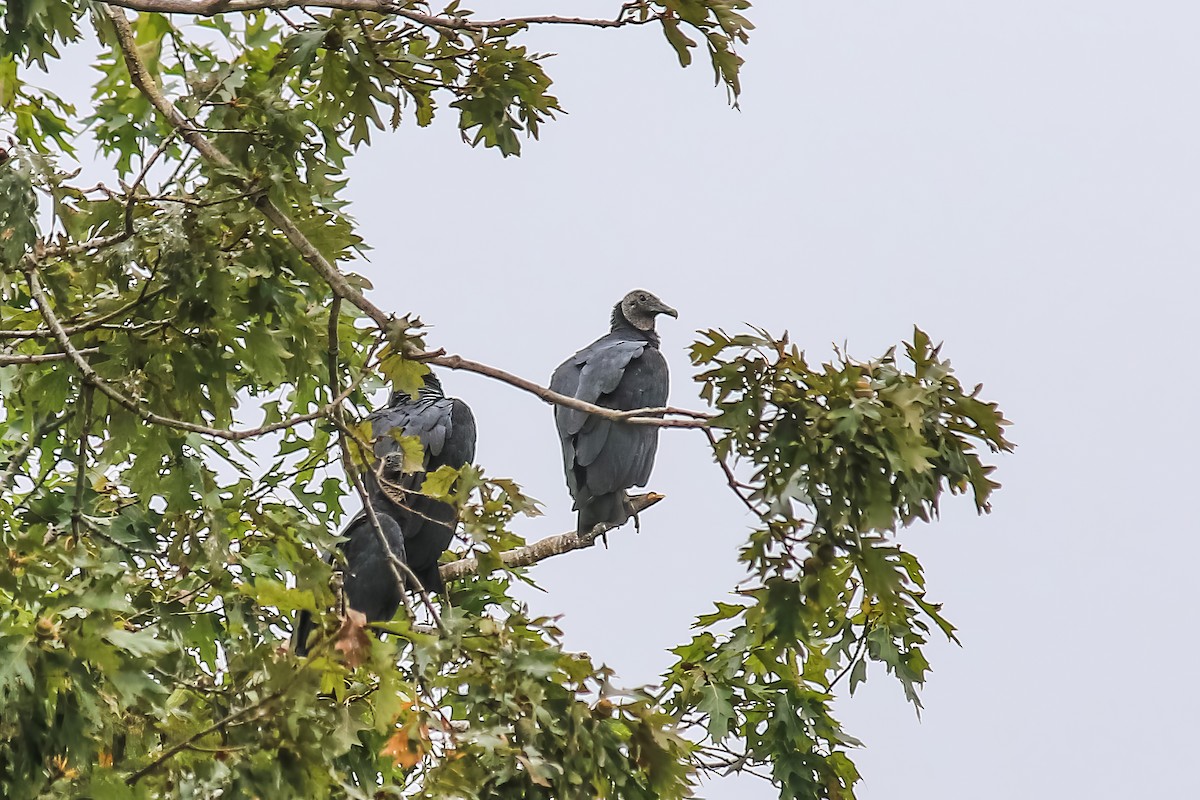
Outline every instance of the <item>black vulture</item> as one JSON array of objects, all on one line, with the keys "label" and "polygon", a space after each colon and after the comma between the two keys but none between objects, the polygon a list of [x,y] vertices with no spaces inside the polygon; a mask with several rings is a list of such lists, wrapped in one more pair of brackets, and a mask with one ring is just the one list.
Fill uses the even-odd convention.
[{"label": "black vulture", "polygon": [[[444,465],[457,469],[474,460],[477,428],[470,408],[460,399],[446,397],[436,376],[431,372],[426,375],[416,398],[404,392],[392,392],[388,406],[369,415],[375,458],[371,471],[363,476],[368,499],[392,552],[406,563],[427,592],[444,592],[437,561],[452,541],[457,520],[456,510],[450,505],[417,493],[426,475]],[[363,613],[369,622],[390,620],[403,600],[386,554],[367,514],[361,510],[346,526],[341,547],[346,561],[343,584],[348,606]],[[418,437],[423,450],[423,470],[405,473],[402,447],[392,434]],[[303,656],[313,625],[307,613],[300,614],[293,639],[296,651]]]},{"label": "black vulture", "polygon": [[[404,392],[393,392],[389,406],[370,415],[376,463],[365,481],[369,499],[376,511],[393,517],[402,529],[407,563],[427,591],[440,593],[444,589],[438,570],[438,559],[451,543],[457,520],[456,510],[450,505],[417,493],[426,474],[446,465],[457,470],[474,459],[476,442],[475,420],[469,406],[459,398],[446,398],[438,378],[431,372],[426,375],[416,400]],[[424,453],[424,470],[405,474],[402,447],[391,435],[392,430],[402,435],[419,437]]]},{"label": "black vulture", "polygon": [[[569,358],[555,370],[549,386],[553,391],[597,405],[622,410],[665,406],[668,397],[669,379],[667,364],[660,351],[654,320],[659,313],[678,318],[678,313],[649,292],[634,289],[613,308],[610,332]],[[658,427],[615,422],[584,412],[556,404],[555,417],[562,448],[566,478],[578,514],[577,531],[585,534],[602,522],[615,527],[627,521],[631,515],[627,488],[647,485],[657,449]]]}]

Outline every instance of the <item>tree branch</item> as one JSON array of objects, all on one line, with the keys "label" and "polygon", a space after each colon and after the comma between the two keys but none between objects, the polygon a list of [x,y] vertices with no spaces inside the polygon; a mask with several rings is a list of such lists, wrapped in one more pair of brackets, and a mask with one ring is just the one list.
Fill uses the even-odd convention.
[{"label": "tree branch", "polygon": [[[61,353],[50,353],[29,355],[0,353],[0,366],[6,366],[43,363],[70,359],[70,354],[63,352]],[[99,352],[99,347],[78,349],[79,354],[93,354]]]},{"label": "tree branch", "polygon": [[360,498],[364,513],[380,546],[385,554],[389,569],[396,584],[410,622],[416,623],[414,609],[406,591],[409,586],[420,596],[422,602],[429,611],[439,631],[446,636],[448,632],[431,598],[410,566],[394,552],[384,533],[376,511],[350,454],[348,443],[354,435],[345,425],[338,407],[331,417],[339,432],[339,440],[346,472]]},{"label": "tree branch", "polygon": [[143,777],[156,769],[174,755],[204,737],[264,706],[268,703],[284,695],[287,690],[286,688],[265,696],[256,702],[228,715],[163,751],[155,759],[131,774],[126,779],[126,784],[131,786],[135,784]]},{"label": "tree branch", "polygon": [[[144,291],[135,299],[110,312],[105,313],[88,321],[72,325],[63,325],[64,331],[69,335],[73,335],[99,327],[150,299],[156,297],[165,290],[161,287],[151,292]],[[49,328],[41,327],[30,330],[0,330],[0,339],[53,338],[54,334]]]},{"label": "tree branch", "polygon": [[720,454],[716,437],[711,428],[703,428],[703,430],[710,443],[714,458],[721,468],[727,480],[727,485],[752,514],[759,515],[759,511],[752,502],[742,491],[744,484],[738,481],[730,466]]},{"label": "tree branch", "polygon": [[[711,417],[706,413],[668,407],[627,410],[620,410],[603,407],[555,392],[538,384],[486,364],[469,360],[457,355],[439,355],[425,356],[415,356],[417,360],[451,369],[469,371],[499,380],[530,393],[550,404],[556,404],[586,412],[611,420],[631,424],[670,428],[706,428]],[[690,417],[687,419],[664,419],[650,414],[667,413]]]},{"label": "tree branch", "polygon": [[[532,544],[502,553],[500,557],[506,566],[513,569],[532,565],[553,556],[593,546],[596,539],[617,526],[600,523],[584,535],[574,531],[542,539]],[[478,559],[471,557],[441,565],[439,572],[444,582],[453,581],[477,572],[479,568]],[[630,497],[631,506],[635,515],[665,499],[664,495],[652,493]]]},{"label": "tree branch", "polygon": [[76,466],[76,481],[75,492],[71,516],[73,536],[78,537],[80,524],[83,516],[82,507],[86,474],[86,464],[88,452],[88,439],[90,435],[92,407],[94,389],[93,385],[85,385],[81,391],[80,424],[80,433]]},{"label": "tree branch", "polygon": [[114,401],[148,423],[202,434],[230,441],[239,441],[292,427],[330,415],[332,408],[336,407],[351,394],[361,380],[354,382],[329,405],[316,411],[252,429],[239,431],[220,429],[163,416],[152,412],[120,392],[98,374],[77,348],[73,346],[65,330],[52,309],[33,267],[26,265],[26,277],[33,298],[47,324],[67,356],[81,372],[84,381],[90,384]]},{"label": "tree branch", "polygon": [[402,17],[418,24],[438,28],[475,31],[508,26],[542,24],[611,28],[645,24],[659,19],[661,15],[648,15],[644,18],[624,15],[629,6],[622,6],[617,18],[609,19],[538,15],[487,20],[476,20],[462,16],[444,16],[421,13],[406,7],[405,3],[394,0],[113,0],[108,4],[135,11],[203,16],[259,10],[320,9],[366,12]]}]

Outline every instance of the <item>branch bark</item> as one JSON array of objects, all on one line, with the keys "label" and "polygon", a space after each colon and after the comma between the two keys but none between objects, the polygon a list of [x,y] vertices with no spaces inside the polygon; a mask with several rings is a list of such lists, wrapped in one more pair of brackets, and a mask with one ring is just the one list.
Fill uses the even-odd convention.
[{"label": "branch bark", "polygon": [[[0,366],[8,366],[26,364],[35,364],[70,359],[70,354],[64,352],[58,353],[33,354],[29,355],[0,353]],[[78,349],[78,353],[94,354],[100,350],[96,347]]]},{"label": "branch bark", "polygon": [[[449,369],[469,371],[499,380],[536,396],[546,402],[580,410],[608,419],[632,424],[671,428],[706,428],[711,415],[705,413],[670,407],[620,410],[603,407],[555,392],[536,383],[483,363],[472,361],[457,355],[434,355],[417,359]],[[685,419],[666,419],[649,414],[672,414],[689,417]]]},{"label": "branch bark", "polygon": [[[591,531],[582,534],[574,531],[542,539],[532,544],[502,553],[501,560],[509,569],[530,566],[553,556],[593,546],[596,540],[616,526],[602,524],[594,527]],[[439,572],[444,582],[453,581],[479,571],[479,564],[476,558],[471,557],[441,565]],[[629,498],[635,515],[660,502],[665,496],[653,492]]]},{"label": "branch bark", "polygon": [[38,446],[45,436],[65,421],[65,414],[51,417],[41,423],[29,434],[28,439],[12,456],[4,472],[0,476],[0,490],[6,489],[10,484],[34,448]]},{"label": "branch bark", "polygon": [[267,695],[258,701],[229,714],[185,739],[162,751],[155,759],[129,775],[125,780],[126,784],[131,786],[135,784],[142,778],[155,770],[174,755],[200,739],[219,730],[225,726],[233,723],[282,696],[286,693],[286,688]]}]

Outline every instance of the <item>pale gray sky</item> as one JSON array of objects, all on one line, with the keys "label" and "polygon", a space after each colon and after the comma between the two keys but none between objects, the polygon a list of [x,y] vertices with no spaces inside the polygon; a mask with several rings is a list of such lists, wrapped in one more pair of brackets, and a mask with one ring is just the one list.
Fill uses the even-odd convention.
[{"label": "pale gray sky", "polygon": [[[537,31],[527,41],[560,54],[547,65],[568,114],[514,160],[461,146],[448,117],[429,131],[407,128],[384,138],[354,163],[353,210],[372,246],[373,300],[387,308],[421,313],[436,345],[543,381],[563,358],[604,331],[611,305],[629,287],[649,287],[682,313],[660,325],[673,373],[673,403],[699,405],[684,350],[696,328],[751,323],[790,333],[817,360],[839,341],[866,357],[908,336],[915,322],[941,341],[965,383],[980,382],[1013,421],[1017,454],[1001,459],[994,514],[976,520],[966,500],[947,502],[943,521],[901,534],[927,567],[930,593],[959,627],[964,648],[934,643],[922,722],[881,669],[855,698],[837,704],[843,723],[868,746],[857,753],[863,800],[956,800],[960,798],[1200,796],[1200,780],[1191,764],[1200,707],[1191,624],[1199,532],[1189,500],[1197,470],[1194,350],[1200,247],[1200,110],[1198,104],[1200,5],[1188,2],[759,2],[740,112],[728,110],[704,63],[683,71],[656,31]],[[734,558],[748,523],[694,433],[665,432],[652,487],[670,498],[645,516],[642,533],[617,532],[610,547],[555,558],[535,570],[546,595],[529,595],[536,611],[562,614],[569,645],[608,661],[627,684],[653,681],[695,616],[742,576]],[[547,517],[522,525],[529,537],[565,531],[572,522],[549,409],[525,394],[459,373],[444,382],[474,405],[480,426],[479,458],[491,473],[515,476],[546,504]],[[744,776],[702,788],[714,800],[774,798],[772,787]],[[555,3],[478,3],[481,12],[562,11]],[[589,1],[570,10],[608,14],[616,3]]]},{"label": "pale gray sky", "polygon": [[[941,341],[965,383],[981,382],[1013,421],[1017,454],[1001,459],[994,514],[978,520],[961,497],[947,503],[943,520],[901,534],[926,567],[931,595],[959,627],[964,648],[934,642],[922,722],[881,669],[858,695],[837,705],[845,728],[868,745],[853,755],[863,774],[861,800],[1200,797],[1200,778],[1191,766],[1200,707],[1192,624],[1199,531],[1190,502],[1200,436],[1191,416],[1199,386],[1193,366],[1200,246],[1200,110],[1198,100],[1200,5],[1190,2],[760,2],[744,75],[742,111],[730,111],[703,62],[684,72],[657,31],[539,30],[526,41],[559,55],[547,65],[568,114],[514,160],[461,145],[448,115],[429,131],[408,127],[381,137],[353,163],[352,209],[371,245],[375,303],[398,312],[415,311],[434,326],[430,343],[538,380],[606,329],[610,306],[629,288],[648,287],[682,313],[660,324],[678,405],[699,406],[685,351],[695,329],[749,323],[790,332],[816,361],[837,341],[865,358],[909,336],[914,322]],[[538,613],[562,613],[569,644],[613,665],[626,685],[653,682],[694,619],[743,576],[735,558],[748,524],[694,432],[667,431],[651,487],[669,498],[644,516],[642,534],[621,530],[610,547],[554,558],[535,570],[547,594],[528,594]],[[480,423],[479,460],[491,474],[514,476],[546,505],[546,517],[521,524],[528,538],[564,531],[573,524],[550,410],[528,396],[473,375],[447,374],[446,387],[471,402]],[[776,793],[755,778],[739,777],[702,787],[711,800],[765,800]],[[565,11],[551,0],[475,3],[482,13]],[[571,3],[571,13],[610,15],[617,2]],[[76,61],[79,93],[96,75]]]}]

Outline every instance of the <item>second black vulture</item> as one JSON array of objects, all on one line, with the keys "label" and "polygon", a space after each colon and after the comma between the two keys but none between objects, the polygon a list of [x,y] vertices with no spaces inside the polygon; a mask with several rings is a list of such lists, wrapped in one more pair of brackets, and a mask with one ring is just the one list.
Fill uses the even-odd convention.
[{"label": "second black vulture", "polygon": [[[661,353],[654,320],[661,313],[677,318],[679,313],[646,290],[633,290],[613,308],[610,332],[570,357],[554,371],[550,385],[553,391],[597,405],[622,410],[664,406],[668,398],[669,376],[666,362]],[[555,405],[555,417],[562,448],[567,483],[578,512],[577,531],[585,534],[601,523],[615,526],[625,523],[632,514],[626,490],[633,486],[646,486],[653,466],[658,440],[658,427],[618,423],[571,407]]]},{"label": "second black vulture", "polygon": [[[407,563],[427,591],[442,592],[444,588],[438,570],[438,559],[452,541],[457,520],[456,510],[450,505],[418,493],[426,474],[446,465],[456,470],[475,459],[476,427],[472,412],[463,400],[446,397],[437,376],[429,372],[415,400],[408,393],[394,392],[388,406],[370,415],[376,462],[372,474],[366,476],[366,488],[373,508],[394,518],[402,528]],[[418,437],[423,450],[423,470],[415,472],[403,472],[404,457],[401,446],[391,434],[392,430],[401,435]]]},{"label": "second black vulture", "polygon": [[[468,404],[457,398],[447,398],[436,376],[428,372],[416,398],[404,392],[393,392],[387,406],[369,415],[375,460],[364,479],[368,500],[391,551],[408,565],[427,592],[445,591],[439,572],[438,560],[452,541],[458,517],[453,506],[418,493],[425,475],[445,465],[457,469],[474,460],[477,427]],[[403,599],[379,536],[365,511],[361,510],[346,526],[341,547],[346,563],[342,581],[348,606],[364,614],[369,622],[391,620]],[[413,472],[405,472],[403,450],[392,434],[418,437],[423,451],[423,469]],[[313,620],[304,612],[298,620],[294,640],[297,653],[305,654]]]}]

